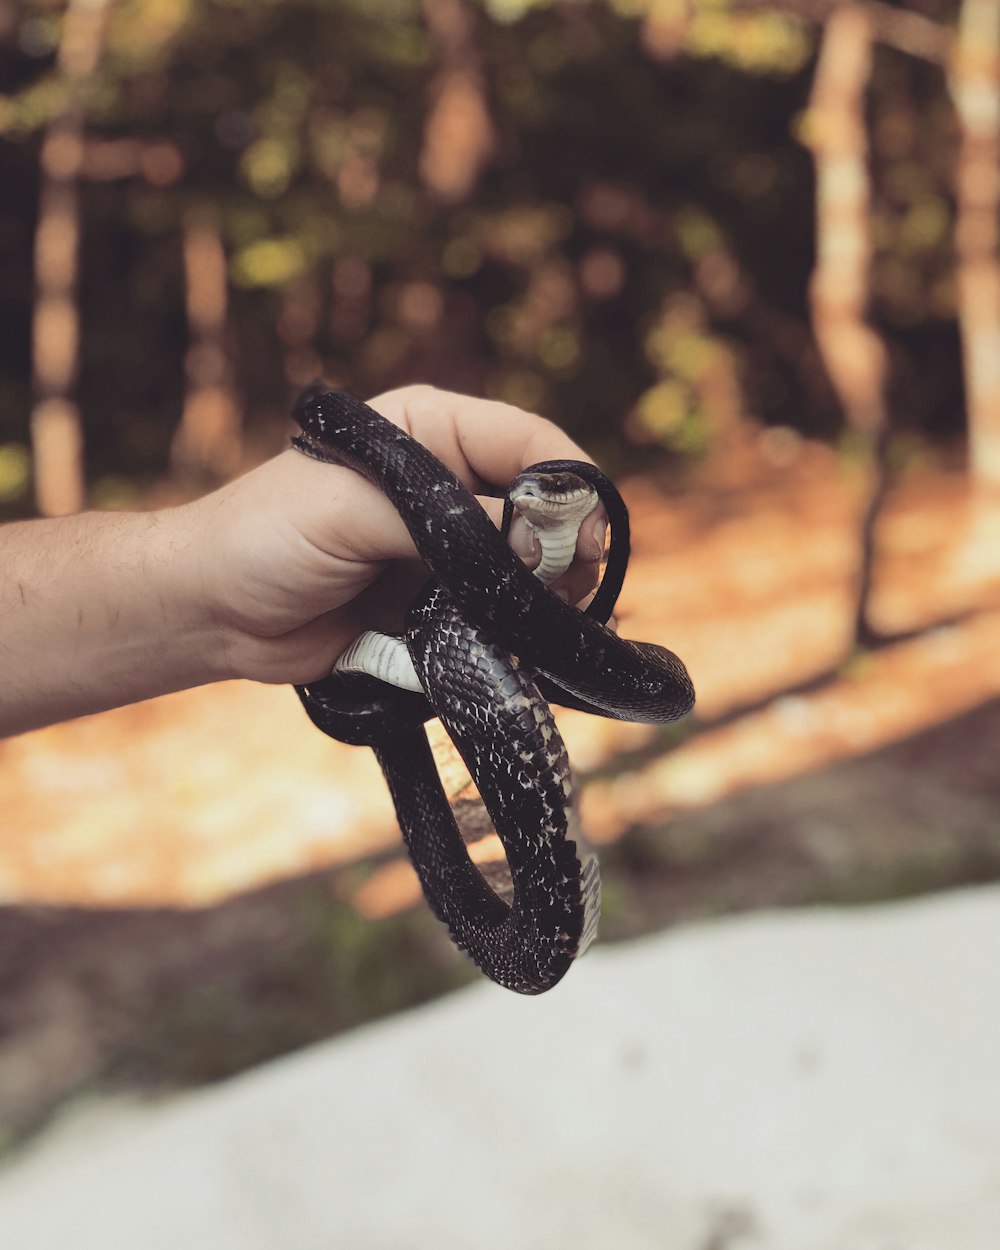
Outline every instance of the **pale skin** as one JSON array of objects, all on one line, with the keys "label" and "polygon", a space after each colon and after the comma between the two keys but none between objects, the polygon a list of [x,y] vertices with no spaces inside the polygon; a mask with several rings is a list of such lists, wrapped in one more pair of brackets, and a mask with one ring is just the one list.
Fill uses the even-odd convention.
[{"label": "pale skin", "polygon": [[[385,497],[357,473],[288,450],[208,496],[179,507],[146,513],[98,513],[10,524],[0,528],[0,737],[194,686],[237,678],[272,683],[308,683],[328,674],[339,655],[363,629],[399,629],[407,603],[426,575],[403,523]],[[589,459],[561,430],[539,417],[501,403],[415,386],[387,393],[368,402],[434,452],[475,493],[487,483],[502,487],[531,463],[556,458]],[[581,526],[575,560],[553,587],[572,603],[582,601],[596,586],[606,520],[600,507]],[[523,522],[514,521],[511,544],[530,568],[540,559],[537,543]],[[500,521],[501,501],[480,498],[496,524]]]}]

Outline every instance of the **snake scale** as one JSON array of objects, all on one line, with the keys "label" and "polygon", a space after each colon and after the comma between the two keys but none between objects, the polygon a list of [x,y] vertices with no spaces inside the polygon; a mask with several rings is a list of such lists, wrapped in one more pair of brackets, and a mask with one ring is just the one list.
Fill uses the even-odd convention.
[{"label": "snake scale", "polygon": [[[599,911],[599,879],[595,857],[586,849],[575,817],[569,761],[549,706],[550,701],[612,718],[649,723],[667,723],[689,712],[695,695],[685,667],[673,653],[657,645],[624,640],[604,624],[614,607],[628,559],[628,513],[612,483],[592,465],[573,461],[548,461],[527,472],[576,475],[595,488],[609,515],[612,538],[607,570],[595,597],[585,612],[568,605],[532,574],[504,541],[511,510],[507,503],[504,530],[498,531],[474,497],[430,451],[364,403],[344,393],[311,387],[301,396],[293,413],[301,429],[293,444],[310,457],[356,469],[384,493],[402,517],[431,576],[408,610],[403,636],[423,693],[396,688],[368,675],[338,673],[296,689],[313,724],[335,739],[373,747],[390,789],[406,844],[429,905],[456,942],[494,982],[525,995],[542,993],[557,983],[595,934]],[[493,891],[470,859],[437,772],[423,725],[433,715],[441,718],[473,778],[504,847],[514,889],[510,905]]]}]

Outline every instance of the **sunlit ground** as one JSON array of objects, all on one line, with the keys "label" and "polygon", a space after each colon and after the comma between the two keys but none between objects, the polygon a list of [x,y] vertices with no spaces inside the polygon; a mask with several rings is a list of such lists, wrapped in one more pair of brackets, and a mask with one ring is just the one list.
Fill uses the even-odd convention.
[{"label": "sunlit ground", "polygon": [[[665,483],[637,479],[625,484],[635,532],[633,561],[618,613],[623,635],[667,644],[687,662],[698,692],[697,730],[669,749],[655,750],[655,731],[564,712],[560,717],[577,775],[584,779],[581,810],[593,840],[611,843],[629,827],[655,825],[738,792],[870,752],[1000,695],[1000,586],[990,540],[961,476],[928,467],[912,469],[895,490],[880,529],[875,610],[879,629],[905,639],[851,660],[848,641],[861,474],[824,447],[789,441],[756,440],[673,495]],[[201,906],[274,880],[399,850],[399,836],[384,785],[371,753],[329,741],[310,726],[291,689],[232,683],[191,691],[53,728],[0,744],[0,801],[6,817],[0,847],[0,897],[4,902],[96,906]],[[418,902],[419,892],[408,862],[398,857],[379,867],[352,898],[362,912],[377,917]],[[449,786],[462,784],[449,764]]]}]

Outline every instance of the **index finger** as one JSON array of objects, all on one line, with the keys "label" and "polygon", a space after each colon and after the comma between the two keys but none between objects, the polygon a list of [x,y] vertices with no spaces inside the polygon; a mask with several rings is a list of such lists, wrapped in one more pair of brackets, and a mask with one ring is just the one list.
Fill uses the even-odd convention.
[{"label": "index finger", "polygon": [[481,493],[484,484],[503,488],[527,466],[549,459],[593,460],[572,439],[550,421],[503,402],[471,397],[426,386],[413,386],[386,393],[370,401],[370,406],[417,439],[454,472],[468,489]]}]

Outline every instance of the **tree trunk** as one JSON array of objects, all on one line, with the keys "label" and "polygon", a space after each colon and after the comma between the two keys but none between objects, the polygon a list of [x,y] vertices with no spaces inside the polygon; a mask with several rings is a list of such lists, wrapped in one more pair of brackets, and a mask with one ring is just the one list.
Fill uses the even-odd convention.
[{"label": "tree trunk", "polygon": [[958,310],[961,329],[967,410],[970,470],[976,485],[1000,494],[1000,7],[995,0],[963,0],[949,80],[956,109],[962,127],[955,181],[957,207],[956,246],[958,257]]},{"label": "tree trunk", "polygon": [[444,202],[455,203],[466,199],[494,147],[494,134],[474,39],[473,19],[468,6],[460,0],[423,0],[424,19],[436,51],[439,67],[430,89],[432,102],[427,116],[419,165],[421,177],[428,189]]},{"label": "tree trunk", "polygon": [[867,323],[872,244],[870,225],[870,194],[864,109],[866,88],[871,72],[873,29],[863,5],[847,4],[832,11],[825,28],[807,120],[807,140],[814,154],[816,173],[817,259],[810,290],[814,330],[823,359],[850,426],[863,450],[868,479],[866,500],[859,525],[859,556],[854,605],[854,644],[867,646],[878,637],[869,619],[876,527],[887,486],[886,448],[889,422],[885,401],[886,354],[882,342]]},{"label": "tree trunk", "polygon": [[225,477],[231,475],[240,463],[242,452],[241,428],[227,349],[228,269],[223,242],[214,215],[204,208],[188,212],[183,225],[183,253],[187,318],[190,342],[185,361],[187,386],[182,417],[171,450],[172,467],[181,473]]},{"label": "tree trunk", "polygon": [[76,512],[83,506],[85,491],[82,426],[78,407],[73,397],[79,368],[79,333],[78,286],[80,225],[79,180],[84,148],[83,95],[87,79],[93,74],[100,56],[110,0],[68,0],[56,63],[66,89],[66,106],[47,128],[41,147],[39,208],[34,248],[35,292],[32,350],[34,405],[30,419],[35,493],[37,509],[46,516]]}]

